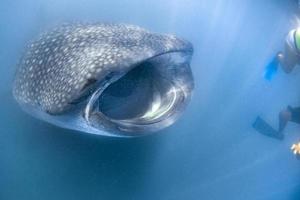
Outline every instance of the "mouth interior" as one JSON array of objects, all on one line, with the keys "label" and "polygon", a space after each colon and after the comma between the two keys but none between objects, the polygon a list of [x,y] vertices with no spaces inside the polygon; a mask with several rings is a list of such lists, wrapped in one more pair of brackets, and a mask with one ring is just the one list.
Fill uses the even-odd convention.
[{"label": "mouth interior", "polygon": [[108,86],[103,92],[99,98],[99,111],[109,118],[117,120],[128,120],[134,118],[140,118],[138,119],[153,117],[158,117],[160,113],[172,104],[175,93],[169,93],[173,86],[166,80],[162,76],[154,65],[149,62],[145,62],[130,71],[117,81]]},{"label": "mouth interior", "polygon": [[143,131],[153,131],[160,129],[173,123],[177,117],[182,111],[190,95],[192,84],[193,86],[189,65],[186,58],[179,53],[174,54],[169,53],[148,60],[136,66],[119,79],[106,87],[97,97],[96,103],[94,103],[92,111],[94,115],[93,124],[101,121],[102,125],[108,127],[128,132]]}]

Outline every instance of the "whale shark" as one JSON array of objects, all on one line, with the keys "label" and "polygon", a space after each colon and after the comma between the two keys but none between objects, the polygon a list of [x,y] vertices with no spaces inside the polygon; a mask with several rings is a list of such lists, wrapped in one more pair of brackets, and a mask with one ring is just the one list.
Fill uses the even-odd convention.
[{"label": "whale shark", "polygon": [[193,77],[190,63],[194,49],[190,42],[172,35],[154,33],[135,25],[126,24],[100,23],[89,24],[81,23],[74,23],[61,25],[42,33],[34,40],[29,43],[19,63],[13,85],[13,94],[16,100],[25,111],[35,117],[61,127],[94,134],[114,136],[136,136],[143,135],[160,130],[173,124],[183,112],[190,99],[194,85]]}]

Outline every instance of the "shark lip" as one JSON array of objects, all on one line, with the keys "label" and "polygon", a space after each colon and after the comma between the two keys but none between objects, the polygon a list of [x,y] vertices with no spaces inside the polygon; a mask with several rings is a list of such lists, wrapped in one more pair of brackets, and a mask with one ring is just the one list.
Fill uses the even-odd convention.
[{"label": "shark lip", "polygon": [[194,84],[192,75],[189,64],[191,55],[191,51],[175,51],[161,54],[146,60],[135,65],[129,70],[120,75],[112,76],[110,80],[103,84],[92,94],[84,110],[84,118],[90,126],[100,129],[106,129],[117,134],[132,136],[142,135],[160,130],[173,124],[183,112],[190,99]]}]

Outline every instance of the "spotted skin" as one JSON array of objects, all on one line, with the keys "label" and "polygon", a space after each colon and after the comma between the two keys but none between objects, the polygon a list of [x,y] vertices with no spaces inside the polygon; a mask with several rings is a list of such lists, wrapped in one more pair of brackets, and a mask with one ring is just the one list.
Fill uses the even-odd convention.
[{"label": "spotted skin", "polygon": [[164,35],[152,33],[137,26],[122,24],[103,24],[72,24],[61,26],[48,32],[43,33],[39,38],[30,44],[19,65],[13,87],[13,92],[16,99],[21,105],[29,105],[51,114],[60,114],[71,108],[77,100],[84,95],[84,91],[91,85],[102,79],[108,74],[114,72],[127,71],[135,65],[155,56],[169,52],[183,51],[192,52],[192,46],[189,42],[177,38],[171,35]]}]

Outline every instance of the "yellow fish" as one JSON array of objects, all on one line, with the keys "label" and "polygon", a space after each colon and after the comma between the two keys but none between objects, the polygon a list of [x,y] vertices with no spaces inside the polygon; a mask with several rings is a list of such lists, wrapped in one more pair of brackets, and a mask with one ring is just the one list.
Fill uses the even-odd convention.
[{"label": "yellow fish", "polygon": [[300,154],[300,141],[298,144],[294,144],[291,146],[291,150],[292,150],[294,154]]}]

